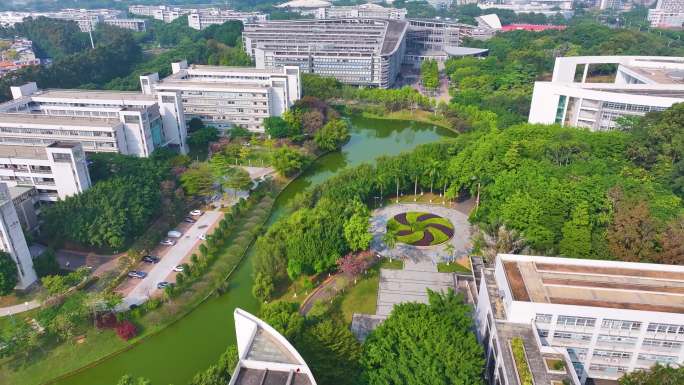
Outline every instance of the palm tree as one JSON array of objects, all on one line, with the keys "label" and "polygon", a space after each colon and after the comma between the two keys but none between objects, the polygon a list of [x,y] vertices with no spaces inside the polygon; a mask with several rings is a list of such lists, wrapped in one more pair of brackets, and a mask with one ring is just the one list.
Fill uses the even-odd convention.
[{"label": "palm tree", "polygon": [[428,163],[427,173],[430,178],[430,194],[432,195],[433,191],[434,177],[439,174],[439,169],[440,164],[437,160],[433,159]]},{"label": "palm tree", "polygon": [[452,243],[448,243],[445,248],[445,251],[448,253],[449,257],[449,261],[450,263],[453,258],[454,252],[455,252],[455,248]]},{"label": "palm tree", "polygon": [[388,229],[386,233],[383,237],[383,241],[385,244],[388,250],[389,250],[393,249],[396,245],[397,241],[397,237],[396,232],[392,231]]}]

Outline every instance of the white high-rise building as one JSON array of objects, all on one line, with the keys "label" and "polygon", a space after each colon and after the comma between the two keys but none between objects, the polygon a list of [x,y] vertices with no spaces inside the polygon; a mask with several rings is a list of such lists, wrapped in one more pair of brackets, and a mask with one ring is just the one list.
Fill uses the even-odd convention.
[{"label": "white high-rise building", "polygon": [[31,255],[12,199],[7,185],[4,183],[0,183],[0,249],[8,253],[15,263],[18,271],[18,281],[16,288],[21,290],[25,289],[37,280],[37,276],[34,269]]},{"label": "white high-rise building", "polygon": [[169,23],[181,17],[182,16],[190,13],[192,9],[165,6],[165,5],[154,6],[140,5],[133,5],[129,7],[129,13],[137,15],[150,17],[164,22]]},{"label": "white high-rise building", "polygon": [[160,93],[156,96],[133,92],[75,90],[39,90],[34,82],[25,85],[11,88],[14,100],[0,104],[0,128],[0,144],[45,146],[56,141],[79,141],[86,152],[116,152],[127,155],[147,157],[157,148],[169,146],[177,148],[181,153],[187,153],[186,138],[186,128],[181,101],[174,93]]},{"label": "white high-rise building", "polygon": [[402,8],[387,8],[380,5],[368,3],[370,4],[364,4],[352,6],[338,6],[322,7],[316,10],[315,18],[320,19],[351,18],[374,18],[392,20],[402,20],[406,18],[407,10]]},{"label": "white high-rise building", "polygon": [[[626,116],[641,116],[651,111],[662,111],[677,103],[684,102],[684,57],[610,56],[592,56],[588,57],[557,57],[551,81],[541,81],[535,82],[528,122],[532,123],[557,124],[587,128],[591,130],[609,130],[617,127],[619,118]],[[605,66],[613,65],[615,69],[614,78],[609,84],[603,75],[601,82],[591,82],[590,69],[598,65]]]},{"label": "white high-rise building", "polygon": [[142,92],[151,95],[161,94],[166,95],[172,94],[182,101],[183,114],[187,120],[197,117],[206,123],[221,128],[237,126],[258,132],[264,131],[263,119],[273,116],[280,116],[292,106],[301,96],[300,68],[296,66],[291,66],[272,68],[229,67],[221,66],[194,65],[188,66],[187,61],[172,63],[172,75],[160,81],[157,73],[141,76]]},{"label": "white high-rise building", "polygon": [[537,384],[564,384],[563,378],[568,379],[568,383],[585,383],[588,379],[613,381],[634,370],[648,369],[657,363],[668,365],[681,365],[684,361],[684,266],[500,254],[496,258],[493,267],[483,268],[474,275],[479,282],[478,297],[475,315],[478,339],[486,346],[486,377],[490,384],[517,385],[518,381],[511,346],[515,339],[523,340],[526,360]]},{"label": "white high-rise building", "polygon": [[211,8],[212,9],[201,9],[193,10],[188,16],[188,26],[197,30],[202,30],[212,25],[219,25],[229,21],[240,21],[244,24],[268,20],[268,16],[269,15],[257,12],[243,12],[231,10],[223,10]]},{"label": "white high-rise building", "polygon": [[648,18],[652,28],[672,28],[681,29],[684,24],[684,0],[658,0],[656,8],[652,9],[649,9]]}]

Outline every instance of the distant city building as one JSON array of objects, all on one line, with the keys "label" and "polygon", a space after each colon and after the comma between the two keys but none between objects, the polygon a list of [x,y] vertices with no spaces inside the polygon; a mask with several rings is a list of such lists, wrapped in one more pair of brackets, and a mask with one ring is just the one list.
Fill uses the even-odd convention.
[{"label": "distant city building", "polygon": [[38,65],[42,64],[41,59],[35,57],[32,45],[32,41],[24,39],[17,38],[13,39],[0,39],[0,78],[5,74],[27,66]]},{"label": "distant city building", "polygon": [[17,266],[18,274],[18,281],[16,288],[22,290],[27,288],[37,280],[37,276],[33,266],[32,258],[24,236],[23,230],[8,187],[6,183],[0,183],[0,249],[8,253]]},{"label": "distant city building", "polygon": [[294,0],[275,6],[278,8],[299,13],[303,15],[316,15],[320,8],[324,8],[331,7],[332,3],[328,1],[322,0]]},{"label": "distant city building", "polygon": [[[486,363],[485,376],[490,384],[515,385],[519,383],[514,361],[525,359],[536,384],[612,383],[626,373],[649,368],[656,364],[677,365],[684,363],[684,266],[500,254],[491,266],[474,273],[479,285],[475,315],[477,336],[485,348]],[[516,358],[512,353],[512,345],[520,340],[524,347],[524,356]]]},{"label": "distant city building", "polygon": [[[52,202],[78,194],[90,188],[91,182],[83,149],[79,142],[55,142],[47,146],[28,146],[0,144],[0,181],[10,186],[19,186],[34,187],[37,191],[39,201]],[[5,117],[0,113],[0,120]]]},{"label": "distant city building", "polygon": [[176,94],[181,99],[185,117],[188,120],[195,117],[202,119],[206,123],[221,128],[228,128],[236,126],[259,132],[264,130],[263,119],[273,116],[280,116],[292,106],[301,96],[300,71],[298,66],[259,69],[255,68],[194,65],[188,66],[186,61],[172,64],[173,74],[160,81],[157,73],[141,76],[141,85],[144,93],[152,95],[162,92]]},{"label": "distant city building", "polygon": [[[640,116],[652,111],[662,111],[676,103],[684,102],[684,57],[612,56],[591,56],[587,57],[557,57],[551,81],[541,81],[535,82],[529,117],[529,123],[559,124],[569,126],[585,127],[591,130],[609,130],[617,127],[617,120],[624,116]],[[615,78],[612,83],[600,82],[589,82],[590,67],[599,65],[606,67],[612,65],[616,67]]]},{"label": "distant city building", "polygon": [[164,22],[169,23],[185,15],[190,13],[192,9],[173,7],[162,5],[155,6],[139,5],[133,5],[129,7],[129,13],[136,15],[150,17]]},{"label": "distant city building", "polygon": [[48,145],[56,141],[80,141],[85,152],[112,152],[143,157],[149,156],[156,148],[170,146],[177,148],[182,153],[186,152],[186,128],[181,99],[174,93],[158,92],[156,96],[133,92],[74,90],[39,90],[34,82],[11,89],[14,100],[0,104],[0,144],[40,146]]},{"label": "distant city building", "polygon": [[512,24],[506,25],[501,27],[500,32],[520,31],[519,30],[525,31],[538,32],[550,30],[564,30],[568,27],[564,25],[549,25],[527,24]]},{"label": "distant city building", "polygon": [[655,9],[649,9],[648,19],[652,27],[657,28],[670,28],[681,29],[684,24],[684,0],[658,0],[657,4]]},{"label": "distant city building", "polygon": [[353,18],[373,18],[393,20],[401,20],[405,19],[407,13],[407,9],[388,8],[375,4],[360,4],[362,5],[348,6],[337,6],[323,7],[316,10],[315,18],[320,19]]},{"label": "distant city building", "polygon": [[351,19],[268,21],[256,23],[246,24],[243,33],[244,47],[249,56],[255,60],[257,68],[265,68],[285,66],[298,66],[303,72],[335,77],[342,82],[354,85],[387,88],[393,85],[399,72],[405,51],[408,24],[405,20]]},{"label": "distant city building", "polygon": [[21,23],[26,18],[33,18],[44,17],[56,19],[73,21],[77,23],[81,31],[86,32],[94,30],[99,23],[103,23],[117,26],[117,27],[129,29],[136,31],[145,31],[147,26],[146,21],[139,19],[124,19],[121,11],[108,9],[64,9],[56,12],[0,12],[0,25],[5,26],[12,26],[17,23]]},{"label": "distant city building", "polygon": [[317,385],[313,374],[304,360],[294,347],[279,333],[270,325],[244,310],[237,308],[234,312],[234,317],[238,356],[238,361],[228,385],[254,385],[258,384],[271,385]]},{"label": "distant city building", "polygon": [[602,10],[611,9],[621,9],[625,6],[623,0],[597,0],[598,8]]},{"label": "distant city building", "polygon": [[104,19],[104,24],[110,25],[125,29],[131,30],[135,32],[145,32],[147,29],[148,21],[144,19],[120,19]]},{"label": "distant city building", "polygon": [[228,21],[240,21],[244,24],[268,20],[268,15],[257,12],[242,12],[230,10],[208,9],[200,9],[198,10],[193,10],[188,16],[188,24],[192,29],[201,30],[213,25],[222,24]]}]

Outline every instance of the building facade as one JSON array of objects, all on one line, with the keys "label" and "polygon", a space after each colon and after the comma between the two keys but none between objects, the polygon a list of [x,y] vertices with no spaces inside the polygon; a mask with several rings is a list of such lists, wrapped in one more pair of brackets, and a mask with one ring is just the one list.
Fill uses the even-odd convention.
[{"label": "building facade", "polygon": [[229,21],[240,21],[244,24],[268,20],[268,15],[257,12],[243,12],[231,10],[225,10],[215,9],[202,9],[192,10],[188,17],[188,26],[197,30],[202,30],[212,25],[219,25]]},{"label": "building facade", "polygon": [[499,254],[492,267],[481,269],[476,314],[477,336],[486,347],[488,380],[494,384],[515,385],[515,373],[510,356],[509,344],[512,338],[520,337],[525,340],[525,349],[532,367],[537,355],[553,355],[572,364],[566,367],[566,376],[583,383],[590,379],[616,380],[624,374],[639,369],[647,369],[656,364],[682,365],[684,358],[684,266]]},{"label": "building facade", "polygon": [[338,6],[322,7],[317,9],[315,15],[316,19],[356,18],[372,18],[392,20],[403,20],[406,18],[407,10],[402,8],[394,8],[384,7],[380,5],[367,3],[353,6]]},{"label": "building facade", "polygon": [[405,51],[407,22],[395,20],[365,19],[351,19],[269,21],[256,23],[246,24],[243,34],[244,47],[248,54],[256,63],[257,68],[265,68],[287,66],[298,66],[303,72],[335,77],[342,82],[354,85],[384,88],[388,88],[393,85],[399,72]]},{"label": "building facade", "polygon": [[0,183],[0,249],[8,253],[17,266],[18,274],[18,281],[16,288],[22,290],[27,288],[37,280],[37,276],[34,269],[32,259],[9,189],[5,183]]},{"label": "building facade", "polygon": [[253,131],[264,132],[263,119],[272,116],[280,116],[292,106],[301,96],[300,68],[296,66],[260,69],[255,68],[194,65],[188,66],[187,61],[172,64],[172,75],[160,81],[157,73],[141,76],[141,85],[144,93],[154,95],[159,93],[174,94],[182,101],[184,115],[187,120],[197,117],[206,123],[221,128],[237,126]]},{"label": "building facade", "polygon": [[133,92],[96,91],[82,90],[39,90],[34,82],[25,85],[11,88],[14,100],[0,104],[0,144],[27,145],[43,146],[58,141],[79,141],[86,152],[116,152],[127,155],[147,157],[157,148],[170,146],[176,148],[182,153],[186,152],[186,128],[180,100],[174,94],[154,96]]},{"label": "building facade", "polygon": [[[618,127],[619,119],[626,116],[641,116],[650,111],[661,111],[677,103],[684,101],[684,57],[609,56],[597,56],[593,57],[565,57],[556,59],[552,80],[547,82],[535,82],[529,117],[529,123],[557,124],[587,128],[591,130],[610,130]],[[605,67],[612,65],[615,70],[613,83],[592,82],[590,76],[591,69],[599,65]]]},{"label": "building facade", "polygon": [[658,0],[656,7],[653,9],[649,9],[648,18],[652,28],[668,28],[681,29],[684,24],[684,0]]},{"label": "building facade", "polygon": [[55,142],[45,147],[12,145],[0,145],[0,181],[11,187],[16,186],[32,186],[36,188],[40,200],[48,202],[54,201],[78,194],[90,188],[91,183],[84,151],[80,143],[76,142]]},{"label": "building facade", "polygon": [[133,5],[128,8],[129,13],[136,15],[150,17],[164,22],[169,23],[179,18],[184,15],[188,14],[193,10],[189,9],[176,7],[171,7],[163,5],[156,6],[138,5]]},{"label": "building facade", "polygon": [[110,19],[103,19],[104,24],[110,25],[121,28],[131,30],[135,32],[143,32],[147,31],[148,21],[144,19],[137,19],[127,18],[123,19],[115,18]]}]

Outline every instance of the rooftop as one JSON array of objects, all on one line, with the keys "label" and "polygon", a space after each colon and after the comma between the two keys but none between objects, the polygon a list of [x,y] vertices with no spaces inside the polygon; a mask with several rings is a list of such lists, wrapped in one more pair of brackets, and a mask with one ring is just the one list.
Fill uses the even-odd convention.
[{"label": "rooftop", "polygon": [[124,100],[143,101],[156,102],[156,100],[153,96],[140,93],[141,92],[111,91],[89,90],[77,89],[79,90],[55,89],[44,89],[30,96],[34,98],[55,98],[76,99],[99,100],[120,100],[123,102]]},{"label": "rooftop", "polygon": [[323,0],[294,0],[275,6],[281,8],[317,8],[328,7],[332,5],[330,2]]},{"label": "rooftop", "polygon": [[631,66],[624,66],[635,73],[648,79],[655,83],[662,84],[684,84],[684,68],[680,69],[654,68]]},{"label": "rooftop", "polygon": [[104,127],[108,128],[115,127],[121,124],[119,120],[115,119],[103,119],[84,117],[76,117],[58,116],[42,114],[16,113],[0,113],[0,125],[27,124],[47,124],[51,125],[68,126],[99,127]]},{"label": "rooftop", "polygon": [[684,267],[673,266],[605,261],[594,261],[559,258],[518,256],[501,255],[506,279],[514,300],[519,301],[600,307],[620,309],[663,312],[684,314]]},{"label": "rooftop", "polygon": [[17,158],[26,159],[47,160],[48,158],[45,148],[46,147],[36,146],[6,145],[0,144],[0,158]]}]

